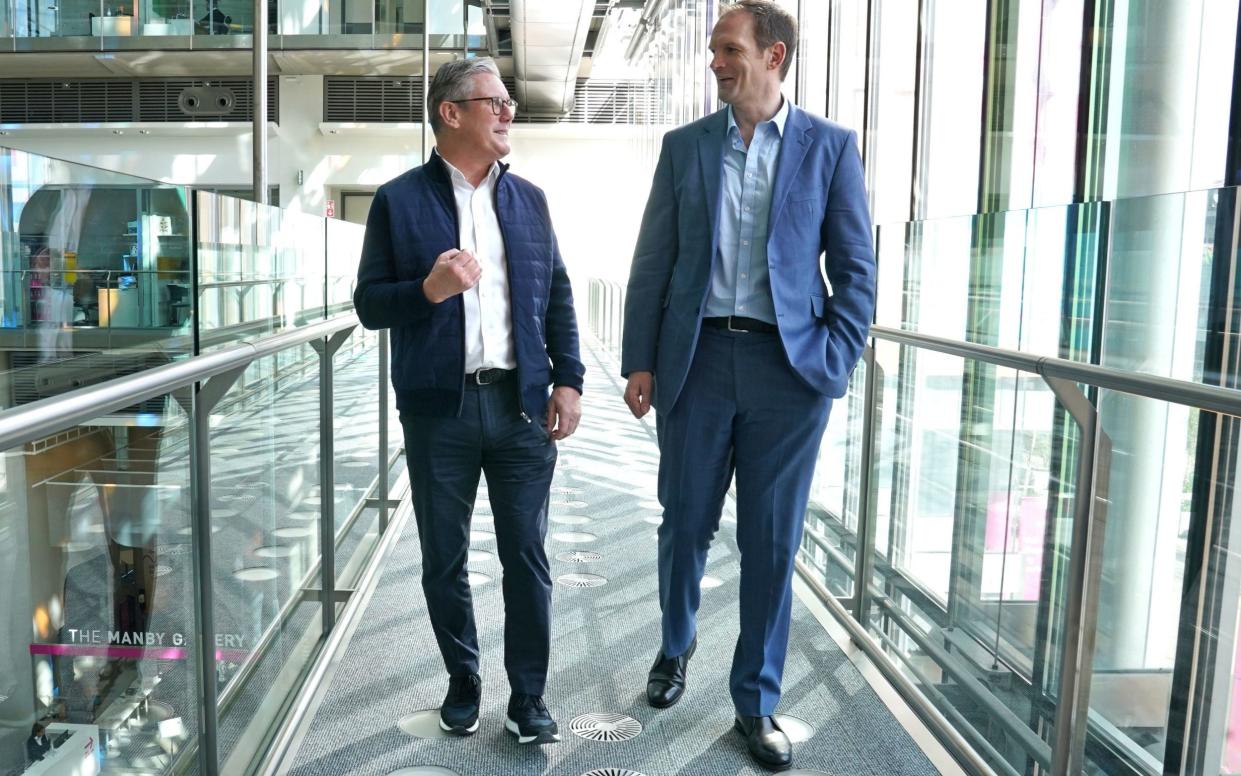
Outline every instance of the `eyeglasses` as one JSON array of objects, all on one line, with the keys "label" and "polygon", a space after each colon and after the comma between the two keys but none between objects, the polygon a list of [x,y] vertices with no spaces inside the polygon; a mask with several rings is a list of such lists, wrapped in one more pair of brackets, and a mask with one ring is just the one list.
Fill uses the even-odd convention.
[{"label": "eyeglasses", "polygon": [[478,101],[490,101],[493,114],[497,116],[501,115],[503,106],[509,108],[511,112],[515,114],[518,106],[518,101],[511,99],[507,99],[491,96],[493,97],[480,97],[456,100],[452,100],[449,102],[460,103]]}]

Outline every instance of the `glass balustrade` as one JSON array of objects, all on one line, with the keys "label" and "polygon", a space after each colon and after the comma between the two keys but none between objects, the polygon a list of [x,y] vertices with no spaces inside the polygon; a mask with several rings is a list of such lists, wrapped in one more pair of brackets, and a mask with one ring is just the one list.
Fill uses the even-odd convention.
[{"label": "glass balustrade", "polygon": [[[103,411],[84,404],[81,420],[0,450],[0,578],[7,580],[0,609],[0,773],[174,773],[211,764],[221,773],[240,772],[262,754],[319,652],[348,594],[375,551],[391,513],[388,497],[401,495],[400,435],[381,363],[382,334],[357,329],[349,299],[363,228],[231,198],[107,173],[16,151],[3,151],[0,305],[5,340],[0,399],[10,415],[73,390],[147,379],[153,367],[189,369],[176,385],[149,395],[124,393]],[[199,377],[199,357],[234,359],[234,368]],[[271,343],[274,334],[288,341],[259,353],[238,343]]]}]

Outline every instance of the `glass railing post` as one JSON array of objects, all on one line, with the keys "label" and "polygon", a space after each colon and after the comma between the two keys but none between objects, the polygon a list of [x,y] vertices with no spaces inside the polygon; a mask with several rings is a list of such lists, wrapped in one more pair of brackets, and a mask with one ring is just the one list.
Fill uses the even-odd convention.
[{"label": "glass railing post", "polygon": [[1084,747],[1087,725],[1106,519],[1106,488],[1110,463],[1111,442],[1098,425],[1098,412],[1074,381],[1042,374],[1043,378],[1078,426],[1081,436],[1075,481],[1073,519],[1068,573],[1065,582],[1066,597],[1051,772],[1055,774],[1084,773]]},{"label": "glass railing post", "polygon": [[333,356],[342,344],[352,333],[355,327],[351,326],[336,332],[323,340],[316,340],[309,343],[319,355],[320,391],[319,413],[320,425],[320,516],[322,629],[324,634],[330,633],[335,624],[336,573],[335,564],[335,483],[333,397]]},{"label": "glass railing post", "polygon": [[876,385],[883,382],[877,379],[878,368],[873,339],[864,351],[865,375],[859,482],[857,542],[855,564],[854,594],[852,602],[853,617],[865,626],[869,604],[868,595],[873,566],[873,552],[877,517],[874,466]]},{"label": "glass railing post", "polygon": [[194,604],[195,610],[199,677],[201,692],[198,738],[200,772],[206,776],[218,775],[218,678],[215,636],[211,533],[210,417],[214,407],[244,371],[243,367],[216,376],[194,386],[188,410],[191,417],[189,450],[191,459],[191,530],[193,553],[193,578],[197,583]]}]

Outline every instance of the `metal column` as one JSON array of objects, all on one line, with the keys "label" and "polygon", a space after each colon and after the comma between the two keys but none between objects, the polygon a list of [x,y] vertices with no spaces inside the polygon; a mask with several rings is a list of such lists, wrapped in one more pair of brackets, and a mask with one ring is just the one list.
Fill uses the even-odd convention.
[{"label": "metal column", "polygon": [[266,126],[268,100],[267,87],[267,29],[268,25],[267,0],[254,0],[254,29],[252,39],[253,69],[253,116],[252,129],[253,137],[252,148],[253,156],[252,165],[254,196],[254,201],[265,205],[269,203],[268,192],[268,175],[267,164],[268,148]]}]

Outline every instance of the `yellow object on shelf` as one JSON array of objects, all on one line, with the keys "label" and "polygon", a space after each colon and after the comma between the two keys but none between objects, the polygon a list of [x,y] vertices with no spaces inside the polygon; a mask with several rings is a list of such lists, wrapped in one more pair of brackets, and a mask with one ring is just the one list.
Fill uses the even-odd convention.
[{"label": "yellow object on shelf", "polygon": [[71,285],[75,283],[77,278],[75,270],[77,269],[77,256],[75,251],[64,251],[64,268],[65,272],[64,279],[66,284]]}]

